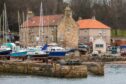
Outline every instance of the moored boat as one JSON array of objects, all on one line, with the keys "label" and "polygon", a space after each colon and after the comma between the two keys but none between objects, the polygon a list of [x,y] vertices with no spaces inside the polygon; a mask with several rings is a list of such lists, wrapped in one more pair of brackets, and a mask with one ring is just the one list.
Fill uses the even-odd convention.
[{"label": "moored boat", "polygon": [[13,57],[18,57],[27,56],[27,51],[25,50],[19,50],[21,51],[16,51],[11,53],[10,56]]},{"label": "moored boat", "polygon": [[13,49],[12,50],[11,54],[10,52],[10,57],[20,57],[27,56],[27,50],[23,48],[19,47],[21,46],[17,46]]},{"label": "moored boat", "polygon": [[50,44],[49,44],[47,48],[47,52],[49,57],[64,57],[65,56],[67,52],[65,48],[59,47],[56,43],[52,43]]},{"label": "moored boat", "polygon": [[35,48],[30,48],[26,51],[28,51],[27,54],[28,56],[33,57],[47,57],[48,55],[45,50],[45,45],[44,47],[38,46]]},{"label": "moored boat", "polygon": [[13,51],[11,50],[2,50],[1,52],[0,50],[0,55],[8,55]]},{"label": "moored boat", "polygon": [[15,44],[13,43],[3,43],[5,44],[1,45],[0,50],[0,55],[8,55],[12,52],[12,48],[16,47],[15,46]]}]

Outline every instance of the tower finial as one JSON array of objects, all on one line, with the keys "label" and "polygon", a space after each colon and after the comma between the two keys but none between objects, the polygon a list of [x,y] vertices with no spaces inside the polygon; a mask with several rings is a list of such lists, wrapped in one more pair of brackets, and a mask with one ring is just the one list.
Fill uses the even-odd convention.
[{"label": "tower finial", "polygon": [[68,4],[65,9],[65,16],[70,17],[72,17],[72,11],[69,4]]}]

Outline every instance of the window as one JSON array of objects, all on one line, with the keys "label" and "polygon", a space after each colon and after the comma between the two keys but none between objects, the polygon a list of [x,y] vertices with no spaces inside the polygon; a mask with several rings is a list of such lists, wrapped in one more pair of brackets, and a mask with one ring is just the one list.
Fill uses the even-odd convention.
[{"label": "window", "polygon": [[100,46],[97,44],[94,46],[98,48]]},{"label": "window", "polygon": [[103,48],[104,47],[103,44],[96,44],[95,47],[98,48]]},{"label": "window", "polygon": [[101,47],[99,48],[103,48],[103,44],[98,45]]}]

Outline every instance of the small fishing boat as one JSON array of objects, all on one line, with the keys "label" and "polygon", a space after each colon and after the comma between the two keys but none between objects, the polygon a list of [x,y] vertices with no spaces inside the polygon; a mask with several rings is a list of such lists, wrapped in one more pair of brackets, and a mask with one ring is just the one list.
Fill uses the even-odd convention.
[{"label": "small fishing boat", "polygon": [[28,48],[27,52],[28,50],[27,54],[28,56],[33,57],[47,57],[48,56],[45,50],[45,45],[44,47],[38,46],[35,48],[31,47],[33,48]]},{"label": "small fishing boat", "polygon": [[0,49],[0,59],[5,59],[9,60],[10,58],[9,54],[13,51],[9,48],[5,46],[1,46]]},{"label": "small fishing boat", "polygon": [[56,43],[53,43],[49,44],[47,48],[47,52],[49,57],[64,57],[65,56],[67,52],[66,49],[63,48],[58,46]]},{"label": "small fishing boat", "polygon": [[27,59],[27,51],[25,50],[17,50],[19,51],[14,51],[11,53],[10,54],[10,60],[17,61],[23,61]]},{"label": "small fishing boat", "polygon": [[12,51],[12,50],[15,46],[15,44],[13,43],[3,43],[5,44],[1,45],[0,50],[0,55],[9,55]]},{"label": "small fishing boat", "polygon": [[10,54],[11,57],[18,57],[27,56],[27,50],[23,48],[19,47],[21,46],[15,46],[17,47],[13,48],[12,52]]}]

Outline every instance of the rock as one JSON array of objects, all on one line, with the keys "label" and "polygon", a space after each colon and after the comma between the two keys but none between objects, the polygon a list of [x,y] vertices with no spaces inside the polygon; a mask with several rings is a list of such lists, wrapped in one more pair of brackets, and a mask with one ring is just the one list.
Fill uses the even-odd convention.
[{"label": "rock", "polygon": [[88,70],[95,75],[102,75],[100,76],[104,75],[104,65],[99,63],[92,63],[88,65]]}]

